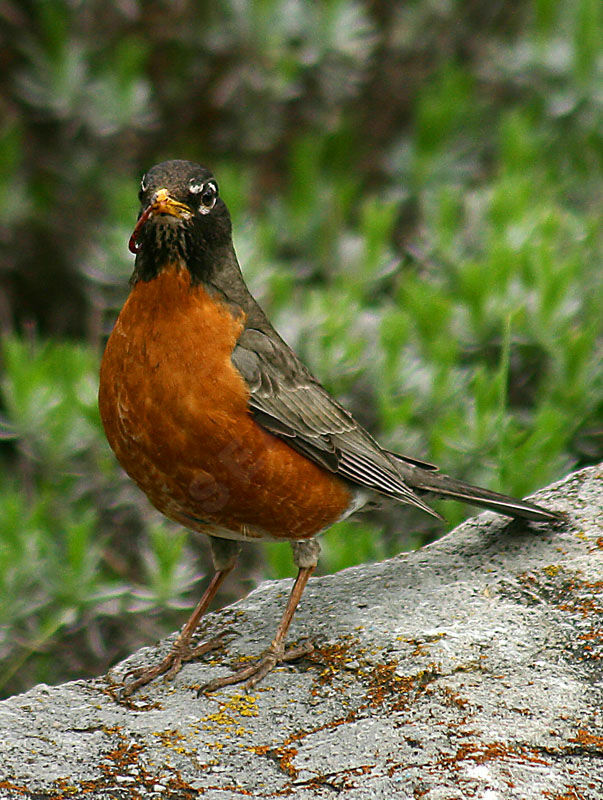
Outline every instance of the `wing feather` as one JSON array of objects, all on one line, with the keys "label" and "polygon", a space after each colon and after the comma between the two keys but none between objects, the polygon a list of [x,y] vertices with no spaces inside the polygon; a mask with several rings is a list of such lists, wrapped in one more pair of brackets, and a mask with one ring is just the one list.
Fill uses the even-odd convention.
[{"label": "wing feather", "polygon": [[245,379],[250,391],[249,406],[258,423],[273,434],[285,439],[289,445],[327,469],[356,484],[419,507],[434,515],[439,516],[416,495],[404,481],[393,459],[329,394],[313,377],[290,349],[281,341],[276,342],[264,332],[247,328],[241,336],[232,355],[233,363]]}]

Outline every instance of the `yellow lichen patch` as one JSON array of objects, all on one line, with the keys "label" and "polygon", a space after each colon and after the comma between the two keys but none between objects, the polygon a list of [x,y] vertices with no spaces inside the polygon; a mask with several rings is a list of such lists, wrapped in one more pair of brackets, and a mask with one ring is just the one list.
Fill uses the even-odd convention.
[{"label": "yellow lichen patch", "polygon": [[255,655],[239,655],[236,660],[238,665],[242,665],[246,663],[252,662],[257,660],[257,656]]},{"label": "yellow lichen patch", "polygon": [[257,698],[252,695],[239,693],[235,694],[226,701],[220,704],[219,710],[208,715],[202,718],[203,727],[208,730],[214,725],[218,725],[231,731],[237,735],[241,735],[247,731],[241,724],[240,717],[253,717],[258,716]]},{"label": "yellow lichen patch", "polygon": [[211,742],[206,745],[211,749],[215,749],[213,750],[221,751],[224,747],[224,743],[222,742]]},{"label": "yellow lichen patch", "polygon": [[79,791],[79,787],[71,784],[65,779],[57,779],[54,783],[56,787],[57,791],[61,792],[63,796],[70,796],[76,795]]},{"label": "yellow lichen patch", "polygon": [[557,565],[549,565],[543,568],[545,569],[543,570],[548,576],[552,578],[556,576],[561,570],[561,567]]},{"label": "yellow lichen patch", "polygon": [[234,694],[225,705],[225,707],[229,708],[243,716],[258,716],[257,701],[256,697],[252,695],[239,693],[240,694]]},{"label": "yellow lichen patch", "polygon": [[184,750],[177,744],[185,740],[185,736],[179,731],[175,729],[169,729],[164,731],[153,732],[153,735],[159,738],[162,744],[167,747],[180,751]]},{"label": "yellow lichen patch", "polygon": [[443,631],[439,633],[422,640],[413,639],[407,638],[406,641],[410,644],[414,644],[415,647],[411,654],[412,657],[424,657],[428,655],[430,651],[429,647],[433,642],[437,642],[446,635]]}]

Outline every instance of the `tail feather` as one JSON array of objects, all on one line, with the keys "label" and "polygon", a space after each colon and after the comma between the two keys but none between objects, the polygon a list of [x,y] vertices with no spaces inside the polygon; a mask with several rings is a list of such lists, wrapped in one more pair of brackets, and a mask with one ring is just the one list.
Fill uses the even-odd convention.
[{"label": "tail feather", "polygon": [[454,499],[492,510],[511,517],[518,517],[534,521],[544,522],[553,521],[560,518],[558,514],[543,508],[535,504],[486,489],[455,479],[432,469],[426,469],[416,466],[416,462],[394,453],[389,453],[398,465],[406,483],[414,490],[420,493],[429,493],[444,498]]}]

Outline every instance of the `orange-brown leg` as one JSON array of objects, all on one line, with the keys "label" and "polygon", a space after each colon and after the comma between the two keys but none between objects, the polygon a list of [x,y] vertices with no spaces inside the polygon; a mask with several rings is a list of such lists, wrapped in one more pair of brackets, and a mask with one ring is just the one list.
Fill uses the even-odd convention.
[{"label": "orange-brown leg", "polygon": [[199,693],[209,693],[226,686],[246,681],[246,687],[251,688],[264,678],[277,664],[295,660],[313,651],[313,645],[308,642],[285,650],[285,638],[293,617],[306,585],[316,566],[320,549],[318,542],[314,540],[292,543],[294,561],[299,568],[297,577],[293,586],[282,618],[277,629],[276,634],[270,646],[257,663],[243,668],[232,675],[216,679],[203,686]]},{"label": "orange-brown leg", "polygon": [[126,682],[121,691],[122,696],[128,696],[160,675],[165,674],[168,679],[172,679],[178,672],[183,664],[219,647],[222,643],[222,638],[218,636],[196,647],[191,647],[191,640],[199,624],[224,580],[235,565],[240,547],[239,543],[211,537],[212,555],[216,571],[208,587],[180,633],[167,656],[156,666],[129,672],[125,677],[134,676],[133,680]]}]

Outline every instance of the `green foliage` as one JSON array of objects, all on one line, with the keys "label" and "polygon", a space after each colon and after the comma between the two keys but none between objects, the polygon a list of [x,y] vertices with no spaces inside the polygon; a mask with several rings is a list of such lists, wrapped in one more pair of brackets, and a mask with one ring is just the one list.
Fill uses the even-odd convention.
[{"label": "green foliage", "polygon": [[[102,670],[124,653],[173,629],[200,590],[192,553],[203,546],[157,516],[116,465],[103,436],[96,407],[98,353],[127,291],[131,260],[126,245],[137,212],[136,175],[166,157],[194,158],[212,165],[233,216],[235,243],[246,278],[281,333],[332,392],[388,447],[436,462],[458,477],[520,495],[601,456],[601,267],[600,4],[590,0],[524,0],[510,16],[505,4],[389,4],[342,0],[313,4],[293,0],[181,3],[174,7],[38,0],[13,13],[0,8],[0,21],[6,28],[0,91],[0,327],[4,333],[0,377],[0,678],[6,691]],[[330,571],[420,545],[443,532],[439,524],[400,506],[342,522],[324,537],[321,570]],[[266,546],[267,569],[255,562],[259,547],[244,551],[242,576],[292,574],[288,547]],[[437,508],[453,525],[469,510],[441,503]]]},{"label": "green foliage", "polygon": [[[107,497],[117,494],[122,480],[102,434],[96,401],[98,364],[97,356],[86,345],[5,338],[2,342],[0,392],[4,414],[0,422],[0,437],[15,451],[0,461],[0,661],[0,686],[20,686],[26,675],[43,677],[27,661],[32,652],[48,650],[64,640],[67,633],[93,624],[93,620],[117,619],[123,614],[191,605],[187,594],[198,579],[192,568],[185,533],[154,522],[143,545],[140,569],[119,559],[115,534],[120,531],[119,515],[128,504],[124,499],[112,517],[104,507]],[[102,625],[96,647],[104,646]],[[136,580],[140,571],[142,586]]]}]

